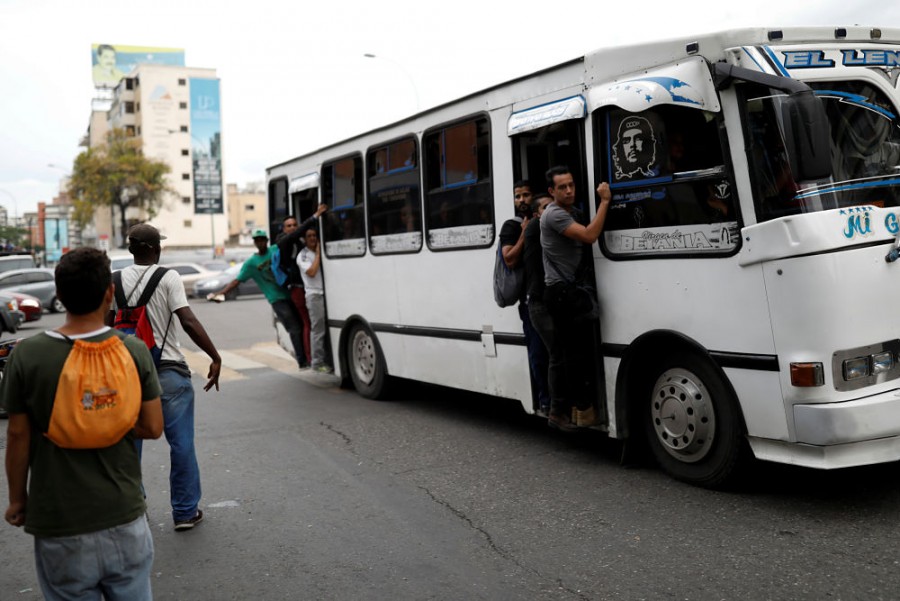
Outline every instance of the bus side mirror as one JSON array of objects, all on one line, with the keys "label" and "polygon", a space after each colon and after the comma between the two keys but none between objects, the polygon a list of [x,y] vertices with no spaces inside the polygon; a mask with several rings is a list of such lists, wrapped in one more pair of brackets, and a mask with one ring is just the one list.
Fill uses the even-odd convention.
[{"label": "bus side mirror", "polygon": [[814,94],[812,89],[789,94],[782,105],[782,113],[784,129],[784,138],[795,181],[809,181],[827,179],[832,176],[830,125],[823,104]]}]

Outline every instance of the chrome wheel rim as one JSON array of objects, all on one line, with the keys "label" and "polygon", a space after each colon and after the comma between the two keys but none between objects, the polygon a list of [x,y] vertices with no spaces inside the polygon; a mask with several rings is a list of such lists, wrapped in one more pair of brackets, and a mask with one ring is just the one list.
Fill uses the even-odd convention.
[{"label": "chrome wheel rim", "polygon": [[363,330],[358,330],[354,335],[351,344],[351,356],[352,368],[358,380],[362,383],[368,385],[374,380],[377,362],[377,356],[373,339]]},{"label": "chrome wheel rim", "polygon": [[689,370],[674,368],[664,372],[655,383],[651,399],[650,416],[657,439],[663,448],[673,457],[682,462],[690,463],[701,461],[711,450],[715,434],[715,414],[709,394],[701,379]]}]

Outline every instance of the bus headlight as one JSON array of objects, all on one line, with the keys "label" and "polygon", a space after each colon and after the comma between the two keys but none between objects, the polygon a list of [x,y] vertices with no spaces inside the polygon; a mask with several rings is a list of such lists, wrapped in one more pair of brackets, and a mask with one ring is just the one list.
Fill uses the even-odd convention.
[{"label": "bus headlight", "polygon": [[864,378],[870,374],[868,357],[857,357],[859,358],[850,359],[843,361],[843,376],[844,380],[849,381]]},{"label": "bus headlight", "polygon": [[832,373],[835,389],[841,391],[855,390],[870,385],[900,378],[900,364],[897,359],[900,355],[900,340],[895,340],[834,352]]}]

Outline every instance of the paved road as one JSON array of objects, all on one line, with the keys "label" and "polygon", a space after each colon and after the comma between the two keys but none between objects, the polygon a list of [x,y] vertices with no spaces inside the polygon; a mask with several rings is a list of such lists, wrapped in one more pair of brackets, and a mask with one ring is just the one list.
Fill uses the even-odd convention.
[{"label": "paved road", "polygon": [[[651,467],[624,468],[618,464],[618,447],[599,436],[567,436],[551,431],[507,402],[425,386],[405,386],[391,402],[372,402],[337,387],[329,377],[300,372],[274,346],[265,301],[255,299],[215,305],[196,303],[193,307],[226,354],[229,371],[220,393],[198,393],[197,436],[204,486],[203,508],[209,518],[192,533],[174,534],[168,513],[167,448],[163,441],[146,445],[144,464],[150,518],[156,545],[154,588],[157,599],[442,599],[687,599],[691,600],[748,599],[897,599],[900,595],[897,542],[900,531],[900,484],[897,464],[829,473],[762,465],[741,492],[710,492],[676,483]],[[8,526],[0,529],[0,599],[38,599],[28,536]],[[186,344],[194,368],[203,369],[203,361]]]}]

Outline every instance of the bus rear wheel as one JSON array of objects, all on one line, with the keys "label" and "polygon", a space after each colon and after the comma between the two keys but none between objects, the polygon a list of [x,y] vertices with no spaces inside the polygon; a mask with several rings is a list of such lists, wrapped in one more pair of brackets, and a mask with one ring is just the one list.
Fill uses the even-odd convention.
[{"label": "bus rear wheel", "polygon": [[692,353],[671,358],[654,370],[649,382],[653,383],[644,401],[643,422],[648,443],[656,460],[665,471],[677,479],[697,485],[713,488],[726,486],[731,482],[746,458],[747,450],[737,400],[731,390],[709,362]]},{"label": "bus rear wheel", "polygon": [[354,387],[361,396],[372,399],[383,399],[387,391],[388,377],[383,356],[380,347],[371,331],[365,326],[361,324],[355,324],[352,329],[348,338],[347,353],[347,362]]}]

